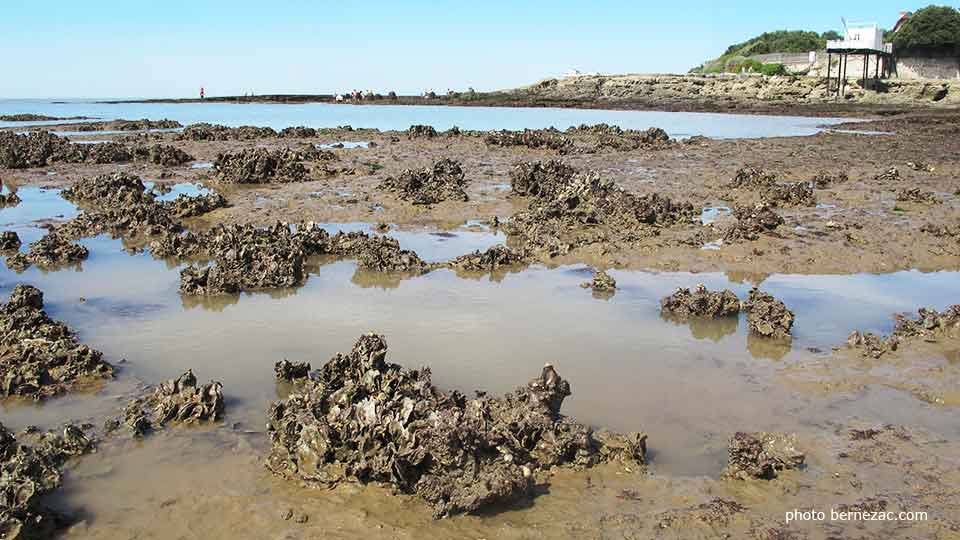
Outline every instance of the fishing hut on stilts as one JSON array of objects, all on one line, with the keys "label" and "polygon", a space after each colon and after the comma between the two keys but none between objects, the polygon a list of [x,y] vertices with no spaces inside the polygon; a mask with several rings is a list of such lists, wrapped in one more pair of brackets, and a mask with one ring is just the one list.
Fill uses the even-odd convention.
[{"label": "fishing hut on stilts", "polygon": [[[852,23],[846,26],[844,39],[827,41],[827,83],[828,93],[840,97],[845,93],[848,77],[848,70],[851,58],[862,61],[862,89],[872,88],[876,89],[880,80],[889,76],[895,68],[893,63],[892,44],[883,42],[883,30],[874,23]],[[838,60],[836,74],[836,78],[833,78],[833,61],[835,54]]]}]

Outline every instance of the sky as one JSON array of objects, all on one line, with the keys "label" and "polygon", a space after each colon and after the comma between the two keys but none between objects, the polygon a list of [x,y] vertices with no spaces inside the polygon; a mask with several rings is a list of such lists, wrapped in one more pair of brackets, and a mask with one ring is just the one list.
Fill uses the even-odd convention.
[{"label": "sky", "polygon": [[[840,30],[842,16],[850,22],[874,22],[890,28],[901,10],[915,10],[928,4],[903,0],[806,0],[802,2],[693,0],[678,2],[529,0],[417,1],[191,0],[0,0],[0,98],[83,97],[195,97],[203,86],[207,96],[280,93],[337,93],[354,89],[407,94],[454,89],[495,90],[522,86],[572,70],[607,73],[682,73],[719,54],[731,43],[743,41],[763,32],[780,29]],[[939,3],[958,7],[958,0]]]}]

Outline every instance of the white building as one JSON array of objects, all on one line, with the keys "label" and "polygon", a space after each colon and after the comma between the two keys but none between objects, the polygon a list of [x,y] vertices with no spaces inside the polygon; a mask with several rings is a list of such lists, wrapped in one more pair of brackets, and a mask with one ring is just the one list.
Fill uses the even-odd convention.
[{"label": "white building", "polygon": [[884,43],[883,38],[883,30],[875,23],[850,23],[846,29],[844,39],[827,41],[827,51],[836,50],[859,51],[871,51],[883,53],[892,53],[892,44]]}]

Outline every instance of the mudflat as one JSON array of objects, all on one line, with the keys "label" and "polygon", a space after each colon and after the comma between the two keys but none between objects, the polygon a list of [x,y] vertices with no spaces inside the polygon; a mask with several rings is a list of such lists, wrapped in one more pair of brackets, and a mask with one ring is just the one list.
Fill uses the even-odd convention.
[{"label": "mudflat", "polygon": [[[74,123],[41,128],[84,132],[70,137],[0,132],[3,204],[4,287],[12,293],[3,310],[4,426],[0,435],[8,484],[38,486],[0,521],[10,531],[57,531],[69,538],[166,537],[220,529],[214,535],[383,537],[814,538],[858,535],[945,539],[960,527],[956,424],[960,313],[956,275],[960,253],[960,114],[945,108],[856,121],[809,136],[750,139],[671,138],[661,129],[625,130],[609,125],[518,131],[322,129],[244,127],[92,122],[89,133]],[[898,521],[787,518],[792,511],[896,514]]]}]

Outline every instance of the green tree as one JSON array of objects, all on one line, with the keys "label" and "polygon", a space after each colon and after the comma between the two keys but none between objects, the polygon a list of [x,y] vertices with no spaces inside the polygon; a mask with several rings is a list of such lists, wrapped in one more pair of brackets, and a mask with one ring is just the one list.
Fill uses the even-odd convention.
[{"label": "green tree", "polygon": [[835,31],[828,31],[821,34],[812,31],[790,30],[779,30],[771,32],[767,32],[743,42],[730,45],[720,57],[706,62],[699,66],[692,69],[690,73],[716,73],[726,71],[759,71],[759,63],[755,66],[744,64],[744,58],[771,53],[804,53],[825,48],[827,40],[841,39],[840,34]]},{"label": "green tree", "polygon": [[800,53],[823,48],[828,38],[812,31],[798,31],[779,30],[772,32],[766,32],[747,41],[729,46],[723,56],[739,55],[744,56],[772,53]]},{"label": "green tree", "polygon": [[921,48],[931,48],[960,50],[960,12],[951,7],[931,5],[918,11],[909,18],[897,32],[893,34],[892,42],[899,51]]}]

